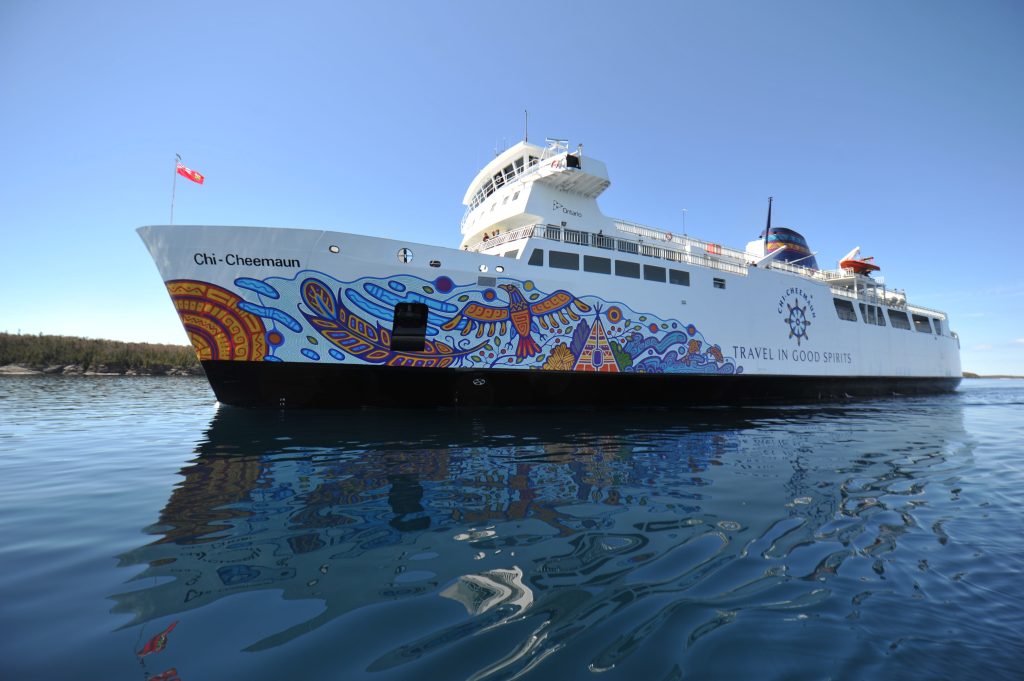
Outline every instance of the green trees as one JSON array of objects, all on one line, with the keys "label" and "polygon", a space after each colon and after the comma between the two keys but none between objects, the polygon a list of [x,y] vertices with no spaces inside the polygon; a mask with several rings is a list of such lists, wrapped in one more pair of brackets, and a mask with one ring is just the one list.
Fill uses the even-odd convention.
[{"label": "green trees", "polygon": [[79,365],[85,371],[97,371],[104,370],[116,373],[134,372],[141,373],[164,373],[172,369],[198,369],[198,363],[194,350],[189,346],[141,343],[128,343],[116,341],[52,335],[31,335],[0,333],[0,366],[15,364],[41,369],[57,366]]}]

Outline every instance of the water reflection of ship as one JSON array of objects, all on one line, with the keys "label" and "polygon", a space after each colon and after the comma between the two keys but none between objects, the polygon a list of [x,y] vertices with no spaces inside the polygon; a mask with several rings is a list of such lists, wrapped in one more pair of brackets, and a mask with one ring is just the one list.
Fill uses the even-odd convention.
[{"label": "water reflection of ship", "polygon": [[[643,486],[671,469],[681,489],[705,486],[704,472],[727,454],[740,421],[724,412],[689,419],[665,412],[636,412],[617,424],[586,411],[485,414],[373,412],[327,418],[313,412],[259,412],[221,408],[211,425],[151,532],[156,540],[121,556],[122,565],[148,565],[141,577],[171,577],[156,586],[115,596],[115,611],[133,613],[133,624],[205,605],[225,596],[255,589],[282,589],[285,598],[326,600],[326,610],[312,622],[259,643],[272,646],[364,604],[425,593],[452,582],[456,591],[481,582],[459,571],[476,552],[504,547],[529,560],[531,545],[551,536],[567,536],[596,529],[600,521],[565,513],[564,506],[575,504],[627,505],[622,489]],[[492,537],[483,525],[510,520],[528,520],[528,528],[516,536]],[[697,495],[679,492],[680,500],[698,510]],[[479,526],[468,540],[459,541],[456,531]],[[647,437],[662,443],[646,449],[637,445]],[[428,574],[416,569],[424,557],[430,557]]]},{"label": "water reflection of ship", "polygon": [[468,614],[476,615],[486,612],[499,605],[509,605],[510,615],[527,609],[533,603],[534,597],[533,591],[523,584],[523,571],[517,565],[509,569],[496,569],[480,573],[460,576],[455,583],[440,592],[441,596],[455,600],[463,604]]},{"label": "water reflection of ship", "polygon": [[[115,596],[115,611],[133,613],[133,624],[181,613],[242,592],[275,589],[287,599],[314,599],[324,603],[321,614],[255,643],[250,650],[276,646],[363,606],[432,593],[463,602],[472,620],[400,647],[374,663],[376,669],[404,663],[422,651],[499,624],[525,611],[570,614],[577,629],[599,623],[618,603],[683,591],[744,555],[749,545],[764,538],[762,558],[784,566],[791,551],[833,533],[876,533],[871,516],[884,510],[884,493],[921,475],[912,460],[905,468],[893,451],[914,451],[914,442],[945,441],[954,449],[963,438],[963,424],[946,418],[948,430],[925,437],[902,422],[897,429],[887,405],[860,404],[850,409],[679,413],[511,412],[477,414],[376,412],[327,417],[307,412],[220,411],[153,529],[154,542],[122,555],[122,564],[147,566],[139,577],[154,578],[155,586]],[[813,570],[793,574],[809,586],[792,590],[811,600],[826,597],[814,584],[833,575],[854,554],[846,546],[825,556]],[[864,423],[882,454],[860,454],[836,442],[843,428],[859,431]],[[900,529],[883,522],[877,541],[868,535],[863,544],[878,555],[895,549]],[[765,590],[792,577],[782,570],[764,572]],[[533,650],[526,645],[501,664],[520,665]],[[941,448],[925,455],[940,463],[952,452]],[[758,507],[753,514],[736,506],[741,499]],[[900,415],[915,408],[909,400]]]}]

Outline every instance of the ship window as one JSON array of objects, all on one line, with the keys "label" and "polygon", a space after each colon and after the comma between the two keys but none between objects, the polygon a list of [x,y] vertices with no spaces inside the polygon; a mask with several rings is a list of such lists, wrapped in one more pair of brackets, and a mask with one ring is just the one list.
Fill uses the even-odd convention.
[{"label": "ship window", "polygon": [[503,257],[510,258],[516,258],[518,254],[518,250],[511,250],[513,251],[504,252]]},{"label": "ship window", "polygon": [[513,196],[512,199],[513,201],[517,200],[520,194],[520,192],[518,191],[516,191]]},{"label": "ship window", "polygon": [[901,311],[889,310],[889,316],[892,327],[905,330],[911,330],[911,326],[907,314]]},{"label": "ship window", "polygon": [[554,268],[574,270],[579,270],[579,254],[575,253],[570,253],[551,250],[549,253],[549,266]]},{"label": "ship window", "polygon": [[478,286],[487,287],[492,287],[496,286],[497,279],[495,277],[485,276],[478,276]]},{"label": "ship window", "polygon": [[881,309],[876,306],[863,303],[859,303],[863,323],[881,326],[886,326],[885,319]]},{"label": "ship window", "polygon": [[515,160],[515,170],[517,174],[522,174],[524,167],[524,158],[519,158]]},{"label": "ship window", "polygon": [[530,265],[543,266],[544,264],[544,253],[543,249],[534,249],[532,252],[528,262]]},{"label": "ship window", "polygon": [[713,287],[720,289],[726,289],[726,281],[721,278],[713,278]]},{"label": "ship window", "polygon": [[644,279],[646,280],[664,282],[666,281],[666,268],[658,266],[648,265],[645,264],[643,269]]},{"label": "ship window", "polygon": [[851,301],[838,299],[834,299],[834,303],[837,315],[840,319],[848,321],[857,321],[857,316]]},{"label": "ship window", "polygon": [[932,321],[934,325],[935,333],[939,335],[943,335],[942,328],[942,324],[941,320],[937,319],[933,319]]},{"label": "ship window", "polygon": [[494,191],[494,187],[493,182],[489,179],[484,187],[484,191],[485,197],[491,195]]},{"label": "ship window", "polygon": [[509,197],[507,196],[505,196],[503,200],[502,205],[504,205],[509,201]]},{"label": "ship window", "polygon": [[511,181],[514,176],[514,171],[513,166],[514,165],[510,164],[503,169],[504,176],[506,181]]},{"label": "ship window", "polygon": [[916,331],[924,333],[932,333],[932,330],[929,318],[917,314],[913,314],[912,317],[914,325]]},{"label": "ship window", "polygon": [[620,276],[638,279],[640,278],[640,267],[639,263],[627,261],[615,260],[615,275]]},{"label": "ship window", "polygon": [[686,286],[690,285],[689,272],[673,269],[669,269],[669,283],[679,285]]},{"label": "ship window", "polygon": [[605,274],[611,274],[611,259],[603,257],[584,255],[584,271],[589,272]]},{"label": "ship window", "polygon": [[504,183],[504,179],[501,172],[497,172],[493,177],[494,185],[496,189],[501,187]]},{"label": "ship window", "polygon": [[532,156],[533,155],[529,156],[529,165],[530,167],[534,167],[537,165],[538,161],[538,157]]}]

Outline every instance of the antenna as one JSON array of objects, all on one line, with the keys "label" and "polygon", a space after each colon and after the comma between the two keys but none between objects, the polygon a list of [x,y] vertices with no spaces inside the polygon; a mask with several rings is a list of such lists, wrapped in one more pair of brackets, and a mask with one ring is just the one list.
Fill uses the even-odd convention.
[{"label": "antenna", "polygon": [[528,110],[524,109],[524,142],[528,142]]},{"label": "antenna", "polygon": [[764,249],[767,253],[768,239],[769,234],[771,227],[771,210],[773,197],[769,196],[769,203],[767,221],[765,230],[764,241]]}]

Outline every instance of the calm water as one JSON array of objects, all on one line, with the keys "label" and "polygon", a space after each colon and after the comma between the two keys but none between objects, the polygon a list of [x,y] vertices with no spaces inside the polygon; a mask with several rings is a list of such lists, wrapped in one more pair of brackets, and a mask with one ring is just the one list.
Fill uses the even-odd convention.
[{"label": "calm water", "polygon": [[1021,678],[1024,669],[1024,381],[968,380],[955,395],[801,407],[681,411],[656,410],[283,412],[218,408],[202,379],[4,377],[0,387],[0,679],[146,679],[156,676],[197,679],[585,679],[757,679]]}]

